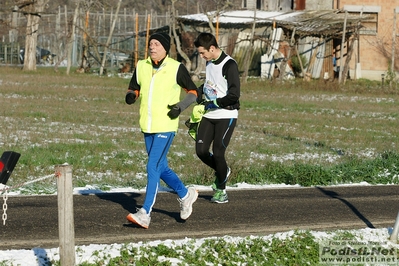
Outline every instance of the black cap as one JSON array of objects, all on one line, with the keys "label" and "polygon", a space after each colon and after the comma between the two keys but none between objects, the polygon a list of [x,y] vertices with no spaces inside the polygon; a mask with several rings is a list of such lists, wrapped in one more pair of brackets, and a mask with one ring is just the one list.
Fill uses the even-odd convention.
[{"label": "black cap", "polygon": [[162,45],[166,51],[167,55],[169,53],[170,47],[170,36],[167,34],[162,32],[160,33],[155,33],[150,36],[149,41],[149,42],[153,39],[155,39],[159,41]]}]

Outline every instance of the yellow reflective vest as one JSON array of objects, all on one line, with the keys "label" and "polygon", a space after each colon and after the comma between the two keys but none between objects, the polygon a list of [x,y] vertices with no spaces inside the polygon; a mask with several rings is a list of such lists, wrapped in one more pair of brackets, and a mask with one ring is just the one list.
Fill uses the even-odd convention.
[{"label": "yellow reflective vest", "polygon": [[147,133],[176,132],[179,124],[179,118],[174,119],[170,119],[167,114],[169,111],[168,105],[172,105],[178,103],[180,100],[181,87],[177,84],[176,79],[177,74],[180,64],[181,63],[167,56],[161,65],[158,69],[153,68],[150,57],[146,59],[138,61],[136,72],[137,83],[140,85],[140,96],[141,100],[140,105],[140,120],[139,122],[142,132]]}]

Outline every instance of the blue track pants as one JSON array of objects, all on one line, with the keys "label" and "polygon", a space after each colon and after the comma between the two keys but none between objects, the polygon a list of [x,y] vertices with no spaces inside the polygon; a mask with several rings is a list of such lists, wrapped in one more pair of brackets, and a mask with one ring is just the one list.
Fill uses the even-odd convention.
[{"label": "blue track pants", "polygon": [[147,170],[147,185],[145,198],[143,208],[147,211],[148,215],[152,210],[152,208],[156,200],[156,197],[161,179],[171,188],[175,191],[180,198],[182,198],[187,195],[188,190],[174,171],[169,168],[167,159],[167,155],[170,147],[175,136],[175,132],[167,132],[165,133],[144,133],[144,137],[146,149],[148,155]]}]

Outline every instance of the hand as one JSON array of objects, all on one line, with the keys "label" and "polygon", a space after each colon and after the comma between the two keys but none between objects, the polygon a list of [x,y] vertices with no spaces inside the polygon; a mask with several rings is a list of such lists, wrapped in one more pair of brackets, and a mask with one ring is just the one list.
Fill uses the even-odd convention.
[{"label": "hand", "polygon": [[196,101],[198,105],[199,104],[203,101],[202,97],[203,99],[203,93],[202,86],[198,88],[197,89],[197,97]]},{"label": "hand", "polygon": [[168,108],[171,109],[168,113],[167,115],[172,119],[175,119],[180,115],[181,111],[180,107],[176,104],[172,104],[174,105],[168,105]]},{"label": "hand", "polygon": [[125,99],[126,103],[130,105],[131,104],[133,104],[136,100],[136,93],[132,90],[128,90],[126,94]]},{"label": "hand", "polygon": [[224,107],[224,109],[233,110],[239,110],[240,108],[240,103],[238,100],[235,104]]},{"label": "hand", "polygon": [[213,101],[206,101],[202,103],[204,105],[205,109],[206,110],[218,108],[220,107],[216,104],[216,100]]}]

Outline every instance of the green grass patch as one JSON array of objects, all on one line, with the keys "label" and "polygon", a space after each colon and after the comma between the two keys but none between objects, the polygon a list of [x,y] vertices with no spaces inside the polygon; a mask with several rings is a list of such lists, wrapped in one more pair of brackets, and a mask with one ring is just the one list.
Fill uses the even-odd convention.
[{"label": "green grass patch", "polygon": [[[228,185],[243,182],[254,184],[283,184],[309,186],[364,182],[375,184],[398,184],[398,161],[397,104],[399,100],[398,91],[380,87],[380,83],[366,80],[350,81],[344,86],[316,81],[306,82],[299,80],[281,83],[274,83],[250,78],[248,83],[242,86],[241,108],[237,125],[225,156],[232,171]],[[99,77],[95,74],[65,74],[65,69],[40,68],[35,72],[22,72],[19,68],[1,67],[0,76],[5,77],[0,86],[1,123],[0,132],[0,151],[13,150],[21,153],[21,157],[9,181],[9,186],[53,173],[55,165],[67,163],[73,166],[74,186],[93,185],[106,189],[112,186],[120,187],[128,185],[138,188],[145,186],[146,156],[143,138],[138,122],[139,102],[129,106],[123,100],[130,80],[113,75]],[[170,167],[188,184],[208,185],[214,181],[214,173],[196,157],[193,143],[183,122],[190,116],[191,107],[181,114],[179,129],[168,156]],[[32,193],[46,190],[32,186]]]}]

